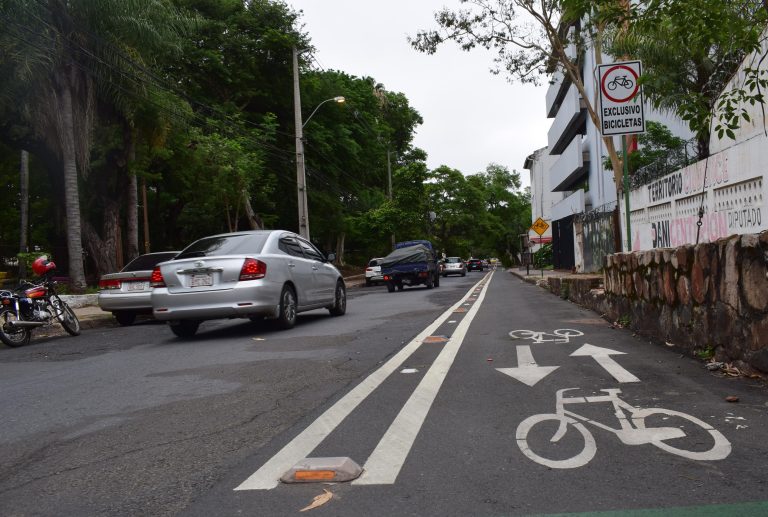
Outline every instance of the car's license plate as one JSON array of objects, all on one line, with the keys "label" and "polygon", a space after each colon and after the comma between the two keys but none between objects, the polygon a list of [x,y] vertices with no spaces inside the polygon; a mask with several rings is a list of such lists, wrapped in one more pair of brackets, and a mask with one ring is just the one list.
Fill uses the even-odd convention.
[{"label": "car's license plate", "polygon": [[127,290],[130,291],[142,291],[147,289],[148,287],[148,282],[127,282]]},{"label": "car's license plate", "polygon": [[190,287],[194,287],[211,286],[213,285],[213,279],[211,274],[194,274],[191,278],[190,283]]}]

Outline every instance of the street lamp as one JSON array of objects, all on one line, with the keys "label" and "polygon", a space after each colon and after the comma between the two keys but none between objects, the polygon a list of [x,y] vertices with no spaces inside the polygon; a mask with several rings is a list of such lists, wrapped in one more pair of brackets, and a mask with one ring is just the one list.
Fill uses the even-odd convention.
[{"label": "street lamp", "polygon": [[307,196],[303,138],[303,129],[306,124],[323,104],[332,101],[339,103],[344,103],[346,99],[342,96],[338,96],[324,100],[314,109],[305,122],[302,123],[298,67],[298,50],[294,47],[293,52],[294,92],[294,102],[295,124],[297,179],[297,191],[298,203],[299,235],[308,240],[310,239]]}]

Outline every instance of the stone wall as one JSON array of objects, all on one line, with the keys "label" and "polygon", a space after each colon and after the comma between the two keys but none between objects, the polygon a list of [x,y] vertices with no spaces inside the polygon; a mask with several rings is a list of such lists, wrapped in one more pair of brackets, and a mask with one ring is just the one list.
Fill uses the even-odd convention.
[{"label": "stone wall", "polygon": [[718,361],[733,362],[736,366],[748,371],[752,368],[768,374],[768,240],[768,231],[757,234],[734,236],[713,242],[670,249],[660,249],[608,255],[604,269],[605,299],[596,307],[588,299],[581,303],[600,311],[613,321],[622,321],[638,332],[656,337],[701,356],[712,356]]}]

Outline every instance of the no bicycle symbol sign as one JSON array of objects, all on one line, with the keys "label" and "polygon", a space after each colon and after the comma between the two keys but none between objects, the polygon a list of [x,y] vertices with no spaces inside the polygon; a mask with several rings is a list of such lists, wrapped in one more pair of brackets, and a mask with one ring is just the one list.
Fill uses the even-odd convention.
[{"label": "no bicycle symbol sign", "polygon": [[639,84],[639,79],[642,72],[641,61],[629,61],[602,65],[598,66],[600,93],[601,132],[605,136],[639,133],[645,132],[644,113],[642,91]]}]

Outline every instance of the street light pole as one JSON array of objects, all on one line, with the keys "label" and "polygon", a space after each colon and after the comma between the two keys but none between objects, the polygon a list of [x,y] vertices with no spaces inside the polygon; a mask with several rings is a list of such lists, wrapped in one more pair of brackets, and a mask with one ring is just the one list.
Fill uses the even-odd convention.
[{"label": "street light pole", "polygon": [[307,195],[305,161],[303,137],[303,128],[322,105],[328,102],[333,101],[339,103],[344,103],[346,99],[342,96],[338,96],[324,100],[315,108],[309,116],[306,121],[302,122],[301,106],[299,82],[298,56],[299,52],[294,46],[293,51],[293,73],[294,95],[295,132],[296,144],[297,189],[299,234],[306,239],[310,239]]}]

